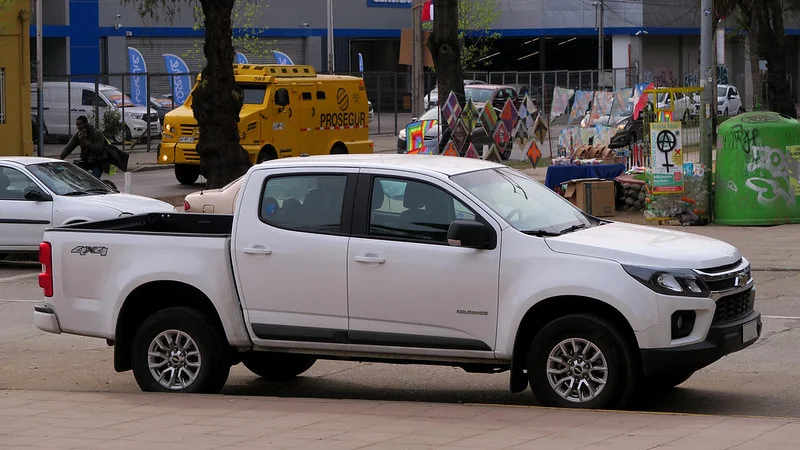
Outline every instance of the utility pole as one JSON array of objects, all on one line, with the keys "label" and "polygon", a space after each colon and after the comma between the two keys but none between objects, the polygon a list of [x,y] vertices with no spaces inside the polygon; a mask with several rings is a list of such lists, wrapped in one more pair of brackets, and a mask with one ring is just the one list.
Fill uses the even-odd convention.
[{"label": "utility pole", "polygon": [[334,26],[333,17],[333,0],[327,0],[327,56],[328,54],[327,60],[328,72],[332,74],[335,70],[334,49],[334,35],[333,30]]},{"label": "utility pole", "polygon": [[[602,72],[604,68],[604,0],[600,0],[595,4],[598,9],[598,69]],[[602,78],[602,76],[599,72],[598,79]]]},{"label": "utility pole", "polygon": [[42,47],[42,0],[36,0],[36,35],[37,89],[37,113],[38,137],[37,156],[44,156],[43,148],[44,142],[43,87],[43,75],[42,70],[43,66]]},{"label": "utility pole", "polygon": [[714,82],[715,74],[713,62],[713,29],[712,0],[701,0],[701,60],[699,81],[702,89],[701,98],[700,129],[701,133],[700,142],[701,162],[705,166],[704,175],[704,183],[707,195],[709,220],[712,220],[714,203],[712,196],[712,150],[714,143],[714,132],[713,121],[716,111],[716,87]]},{"label": "utility pole", "polygon": [[424,2],[423,0],[413,0],[412,7],[412,81],[411,89],[412,99],[412,117],[421,117],[424,113],[425,109],[423,104],[424,100],[423,96],[424,84],[423,51],[423,41],[422,19],[421,15]]}]

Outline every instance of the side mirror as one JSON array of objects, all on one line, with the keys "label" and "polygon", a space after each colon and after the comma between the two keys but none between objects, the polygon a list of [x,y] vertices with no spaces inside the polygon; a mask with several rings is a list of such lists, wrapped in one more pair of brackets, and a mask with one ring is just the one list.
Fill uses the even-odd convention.
[{"label": "side mirror", "polygon": [[492,228],[487,225],[477,221],[471,220],[456,220],[450,223],[447,236],[449,246],[479,249],[493,249],[496,245],[496,239]]},{"label": "side mirror", "polygon": [[52,201],[53,200],[52,196],[34,188],[29,188],[25,190],[24,196],[25,200],[31,201],[42,202]]},{"label": "side mirror", "polygon": [[416,122],[420,119],[417,117],[412,117],[411,120],[412,124],[414,122]]},{"label": "side mirror", "polygon": [[275,103],[277,106],[284,107],[290,104],[290,100],[288,91],[284,88],[279,88],[275,94]]}]

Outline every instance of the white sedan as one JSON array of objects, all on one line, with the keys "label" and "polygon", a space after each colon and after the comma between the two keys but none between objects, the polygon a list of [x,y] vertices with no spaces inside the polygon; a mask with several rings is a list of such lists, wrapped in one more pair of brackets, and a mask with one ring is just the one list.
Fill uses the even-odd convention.
[{"label": "white sedan", "polygon": [[0,259],[5,258],[9,252],[37,252],[45,230],[50,227],[119,217],[150,212],[175,212],[175,208],[168,203],[144,197],[116,192],[84,170],[70,163],[58,159],[31,157],[0,157]]},{"label": "white sedan", "polygon": [[191,193],[186,196],[184,202],[184,211],[193,213],[233,214],[238,196],[242,183],[242,177],[240,177],[227,185],[219,189],[215,189],[203,190]]}]

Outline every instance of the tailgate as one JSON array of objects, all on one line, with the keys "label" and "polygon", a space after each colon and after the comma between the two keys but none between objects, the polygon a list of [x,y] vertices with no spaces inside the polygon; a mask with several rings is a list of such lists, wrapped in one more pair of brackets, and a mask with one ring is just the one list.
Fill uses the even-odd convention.
[{"label": "tailgate", "polygon": [[[238,311],[239,307],[230,265],[229,236],[201,236],[85,230],[53,229],[45,233],[44,240],[51,243],[53,264],[53,297],[46,302],[54,310],[61,332],[114,339],[116,320],[123,302],[135,288],[154,282],[176,282],[188,284],[203,292],[215,305],[224,321],[225,311]],[[152,301],[164,301],[161,297],[155,295]]]}]

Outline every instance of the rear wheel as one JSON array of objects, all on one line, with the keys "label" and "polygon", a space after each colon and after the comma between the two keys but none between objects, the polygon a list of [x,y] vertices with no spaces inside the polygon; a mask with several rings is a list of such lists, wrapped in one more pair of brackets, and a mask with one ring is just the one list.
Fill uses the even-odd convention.
[{"label": "rear wheel", "polygon": [[334,155],[335,154],[348,154],[348,152],[347,148],[344,144],[338,143],[333,146],[331,150],[330,154]]},{"label": "rear wheel", "polygon": [[261,352],[250,352],[243,355],[242,360],[243,364],[250,370],[257,375],[267,380],[274,381],[285,381],[293,378],[301,374],[311,368],[316,361],[316,358],[304,355]]},{"label": "rear wheel", "polygon": [[272,159],[277,159],[277,154],[274,148],[267,146],[260,151],[257,157],[256,163],[259,164],[265,161],[274,160]]},{"label": "rear wheel", "polygon": [[545,326],[532,341],[528,355],[528,375],[532,389],[536,397],[547,406],[574,408],[600,409],[622,407],[633,394],[636,379],[632,354],[623,336],[613,325],[597,316],[585,314],[573,314],[556,319]]},{"label": "rear wheel", "polygon": [[688,109],[684,111],[682,122],[683,122],[683,126],[686,126],[688,123],[690,119],[690,114]]},{"label": "rear wheel", "polygon": [[226,355],[224,334],[213,326],[207,317],[195,309],[183,307],[166,308],[154,314],[144,321],[134,336],[132,351],[132,367],[136,381],[143,391],[161,392],[218,393],[224,385],[229,374],[230,363]]},{"label": "rear wheel", "polygon": [[175,175],[180,184],[187,185],[193,185],[198,180],[200,173],[200,165],[184,164],[175,164],[174,167]]}]

